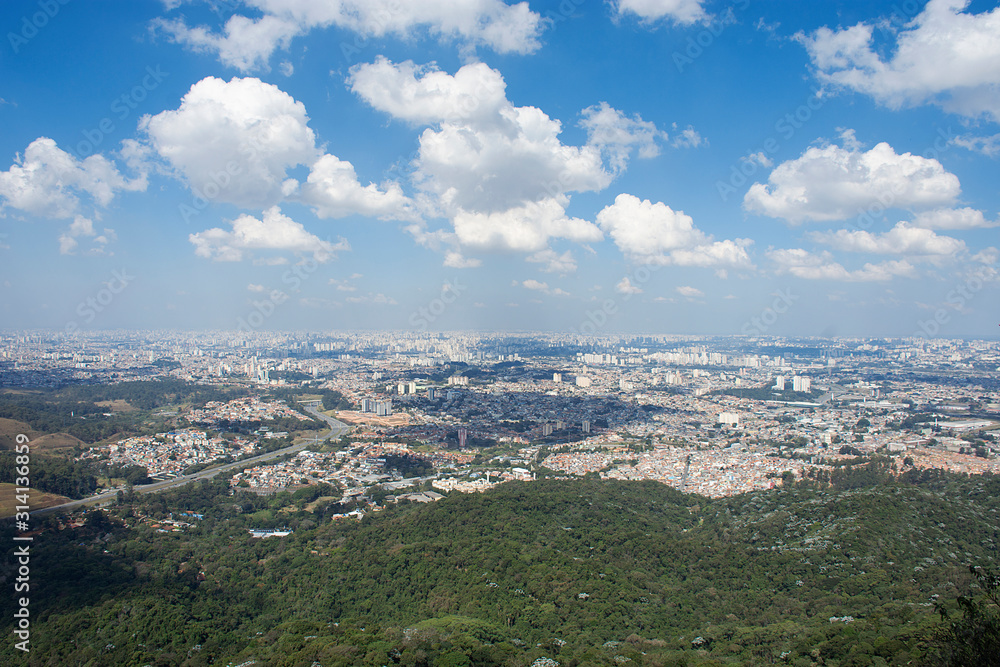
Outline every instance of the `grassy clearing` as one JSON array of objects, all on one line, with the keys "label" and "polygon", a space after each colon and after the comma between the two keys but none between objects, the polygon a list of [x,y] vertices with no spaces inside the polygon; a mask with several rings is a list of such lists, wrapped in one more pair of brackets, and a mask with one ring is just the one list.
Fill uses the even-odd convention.
[{"label": "grassy clearing", "polygon": [[15,439],[17,435],[22,434],[26,435],[32,439],[38,436],[38,432],[34,431],[27,423],[11,419],[4,418],[0,418],[0,449],[13,449],[15,445]]},{"label": "grassy clearing", "polygon": [[[0,518],[13,517],[16,512],[16,506],[20,504],[16,497],[16,485],[9,483],[0,483]],[[32,511],[64,503],[72,499],[59,495],[33,490],[29,491],[29,505]]]},{"label": "grassy clearing", "polygon": [[41,436],[31,442],[31,450],[33,454],[38,454],[58,456],[73,456],[73,451],[75,447],[87,448],[88,446],[81,440],[71,435],[64,433],[55,433]]}]

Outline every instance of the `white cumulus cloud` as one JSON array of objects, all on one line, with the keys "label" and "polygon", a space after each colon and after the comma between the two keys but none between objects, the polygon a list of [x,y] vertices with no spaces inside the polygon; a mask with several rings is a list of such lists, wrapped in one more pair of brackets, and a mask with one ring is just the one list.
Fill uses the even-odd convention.
[{"label": "white cumulus cloud", "polygon": [[483,63],[471,63],[462,67],[453,75],[430,66],[420,66],[410,61],[395,63],[380,55],[373,63],[360,64],[352,68],[348,80],[352,91],[373,107],[394,117],[416,125],[432,125],[444,122],[456,122],[469,124],[494,125],[498,123],[501,110],[511,106],[506,97],[506,84],[500,72]]},{"label": "white cumulus cloud", "polygon": [[803,249],[772,249],[767,252],[768,258],[775,264],[776,272],[780,274],[787,273],[800,278],[811,280],[829,280],[845,282],[881,282],[888,281],[898,276],[913,278],[918,277],[914,268],[907,260],[891,260],[878,263],[865,263],[862,268],[851,271],[835,261],[830,253],[825,251],[819,254],[811,253]]},{"label": "white cumulus cloud", "polygon": [[482,263],[480,259],[466,257],[461,253],[457,251],[447,251],[443,265],[450,268],[455,268],[462,269],[479,267]]},{"label": "white cumulus cloud", "polygon": [[972,151],[981,153],[989,157],[997,157],[1000,153],[1000,134],[996,134],[988,136],[980,136],[969,134],[953,138],[952,142],[957,145]]},{"label": "white cumulus cloud", "polygon": [[809,235],[812,240],[842,251],[878,254],[893,254],[939,256],[951,256],[966,249],[965,243],[961,240],[946,236],[941,236],[929,229],[914,227],[906,222],[899,222],[890,231],[879,234],[861,230],[850,230],[844,229],[828,232],[815,232]]},{"label": "white cumulus cloud", "polygon": [[351,163],[330,155],[325,155],[313,164],[311,171],[297,199],[313,207],[319,218],[336,218],[357,214],[374,217],[396,218],[409,217],[410,203],[397,182],[383,182],[381,189],[373,183],[362,187]]},{"label": "white cumulus cloud", "polygon": [[631,14],[649,22],[667,19],[682,25],[689,25],[707,18],[703,5],[705,0],[612,0],[613,7],[619,16]]},{"label": "white cumulus cloud", "polygon": [[752,241],[744,239],[713,241],[711,237],[695,227],[693,219],[681,211],[675,211],[662,202],[653,203],[624,193],[617,196],[614,204],[608,206],[598,213],[597,222],[601,229],[609,235],[621,251],[633,262],[658,265],[671,264],[685,266],[751,266],[746,249]]},{"label": "white cumulus cloud", "polygon": [[633,284],[628,276],[625,276],[616,284],[615,289],[616,292],[621,294],[632,295],[643,293],[643,290],[638,286]]},{"label": "white cumulus cloud", "polygon": [[[424,34],[438,38],[452,40],[468,46],[485,46],[499,53],[531,53],[539,48],[544,22],[539,14],[530,10],[527,1],[511,5],[498,0],[405,0],[332,0],[321,2],[297,0],[246,0],[244,4],[262,15],[251,18],[238,13],[230,17],[219,32],[205,26],[190,26],[183,18],[161,19],[153,24],[175,41],[196,51],[216,54],[223,64],[245,71],[267,68],[271,55],[278,49],[288,50],[292,40],[313,30],[335,26],[353,31],[363,37],[394,35],[403,39],[412,39]],[[342,56],[350,58],[359,50],[348,42],[341,45]]]},{"label": "white cumulus cloud", "polygon": [[798,35],[805,46],[821,80],[869,95],[882,104],[891,108],[928,103],[938,104],[947,110],[973,117],[985,114],[1000,121],[1000,7],[978,14],[965,13],[970,0],[930,0],[912,21],[907,21],[898,31],[894,50],[877,47],[874,32],[877,26],[871,23],[860,23],[848,28],[835,30],[824,27],[807,36]]},{"label": "white cumulus cloud", "polygon": [[851,131],[844,132],[844,147],[832,145],[810,147],[800,157],[780,164],[770,173],[767,184],[754,183],[744,197],[744,208],[751,212],[785,220],[792,224],[814,221],[842,220],[857,216],[871,209],[882,211],[891,208],[922,209],[946,206],[954,202],[960,193],[959,180],[936,160],[906,153],[898,154],[885,141],[864,152],[856,143]]},{"label": "white cumulus cloud", "polygon": [[461,245],[476,249],[505,249],[526,252],[537,252],[545,249],[549,240],[553,238],[563,238],[581,243],[601,241],[603,237],[602,233],[593,223],[577,218],[566,217],[563,204],[555,199],[546,199],[539,203],[516,207],[493,213],[474,212],[460,209],[454,214],[453,221],[456,236]]},{"label": "white cumulus cloud", "polygon": [[957,209],[937,209],[918,213],[915,217],[913,222],[914,226],[931,229],[960,230],[990,228],[1000,226],[1000,220],[988,221],[982,211],[966,207]]},{"label": "white cumulus cloud", "polygon": [[601,240],[602,234],[592,223],[565,215],[570,193],[604,189],[614,176],[604,168],[600,150],[594,146],[570,146],[560,141],[561,124],[536,107],[516,107],[506,97],[505,84],[500,73],[479,62],[464,66],[453,75],[409,62],[396,64],[380,57],[373,63],[353,67],[349,79],[350,88],[371,106],[401,120],[426,128],[420,134],[413,179],[422,192],[428,212],[448,218],[454,228],[453,243],[477,249],[506,250],[537,253],[547,247],[550,238],[564,238],[580,242]]},{"label": "white cumulus cloud", "polygon": [[95,231],[92,220],[78,214],[72,223],[58,238],[60,254],[69,255],[76,254],[81,238],[89,238],[91,242],[90,248],[86,250],[86,254],[94,255],[105,254],[107,245],[113,241],[117,240],[117,235],[113,229],[104,228],[103,232],[99,234]]},{"label": "white cumulus cloud", "polygon": [[703,297],[704,293],[699,289],[692,286],[679,286],[675,288],[679,294],[689,299],[694,299]]},{"label": "white cumulus cloud", "polygon": [[345,240],[341,239],[336,243],[325,241],[307,231],[303,225],[282,214],[277,206],[266,210],[260,219],[244,214],[232,221],[230,230],[214,228],[190,235],[189,240],[195,247],[195,253],[199,256],[219,261],[239,261],[255,251],[282,251],[309,254],[318,262],[325,262],[332,258],[336,252],[350,249]]},{"label": "white cumulus cloud", "polygon": [[[666,141],[668,134],[657,129],[654,123],[642,120],[638,115],[630,118],[620,111],[612,107],[605,101],[600,104],[586,108],[581,113],[582,119],[579,125],[587,131],[589,145],[597,146],[607,157],[611,167],[615,172],[623,171],[632,152],[637,151],[640,158],[651,158],[660,154],[659,141]],[[685,141],[701,140],[691,127],[692,135],[687,135]]]},{"label": "white cumulus cloud", "polygon": [[46,137],[39,137],[29,144],[22,156],[18,155],[10,169],[0,173],[0,196],[4,208],[14,208],[36,216],[56,219],[75,217],[80,207],[82,195],[87,195],[96,206],[106,207],[119,191],[144,191],[148,183],[144,174],[130,180],[120,174],[115,164],[99,153],[80,160],[58,147],[55,141]]},{"label": "white cumulus cloud", "polygon": [[215,77],[208,77],[194,84],[184,96],[178,109],[164,111],[154,116],[144,116],[140,123],[155,151],[183,176],[190,188],[208,200],[234,204],[243,208],[262,208],[280,202],[287,170],[298,165],[310,165],[321,156],[304,105],[277,87],[254,78],[234,78],[228,82]]},{"label": "white cumulus cloud", "polygon": [[547,292],[550,289],[547,283],[538,281],[533,279],[527,279],[521,283],[523,287],[530,290]]},{"label": "white cumulus cloud", "polygon": [[555,273],[566,274],[575,272],[577,268],[576,262],[572,255],[572,252],[568,250],[561,254],[550,248],[546,248],[527,257],[528,262],[544,264],[543,271],[551,273]]},{"label": "white cumulus cloud", "polygon": [[[247,209],[262,209],[286,201],[298,201],[312,206],[319,217],[336,218],[354,214],[386,218],[412,217],[408,201],[397,183],[361,185],[352,163],[324,153],[318,146],[304,105],[277,87],[252,77],[224,80],[209,76],[192,86],[177,109],[142,118],[140,125],[152,148],[188,185],[194,194],[206,201],[229,203]],[[301,165],[311,168],[305,184],[287,177],[289,170]]]}]

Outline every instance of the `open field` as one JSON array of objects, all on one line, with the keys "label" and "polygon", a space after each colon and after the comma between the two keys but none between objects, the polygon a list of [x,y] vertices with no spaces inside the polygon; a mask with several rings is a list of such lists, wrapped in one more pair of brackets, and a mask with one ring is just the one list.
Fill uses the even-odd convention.
[{"label": "open field", "polygon": [[39,434],[24,422],[5,418],[0,418],[0,449],[13,449],[15,444],[15,439],[18,434],[23,434],[33,439]]},{"label": "open field", "polygon": [[314,512],[319,505],[328,502],[340,500],[340,496],[322,496],[309,503],[303,508],[305,511]]},{"label": "open field", "polygon": [[[16,498],[16,485],[9,483],[0,483],[0,518],[15,516],[16,511],[15,507],[19,504]],[[29,504],[31,511],[68,502],[72,499],[59,495],[42,492],[32,489],[29,494]]]},{"label": "open field", "polygon": [[410,415],[405,413],[401,413],[388,416],[379,416],[369,413],[364,413],[353,411],[331,411],[332,413],[325,413],[345,423],[352,424],[364,424],[379,427],[392,427],[409,425],[411,421]]},{"label": "open field", "polygon": [[121,399],[117,399],[115,400],[101,401],[96,403],[96,405],[109,408],[112,412],[119,413],[136,411],[137,409],[126,401]]},{"label": "open field", "polygon": [[31,452],[37,454],[72,456],[74,447],[79,446],[86,449],[87,445],[84,442],[73,436],[65,433],[55,433],[41,436],[31,442]]}]

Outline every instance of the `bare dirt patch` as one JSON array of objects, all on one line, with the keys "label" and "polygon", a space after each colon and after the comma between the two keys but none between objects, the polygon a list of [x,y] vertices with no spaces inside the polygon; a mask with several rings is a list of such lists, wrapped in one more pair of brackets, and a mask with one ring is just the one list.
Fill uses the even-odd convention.
[{"label": "bare dirt patch", "polygon": [[15,439],[17,435],[22,434],[26,435],[31,439],[37,438],[38,433],[32,429],[27,423],[11,419],[4,418],[0,418],[0,449],[13,449],[15,445]]},{"label": "bare dirt patch", "polygon": [[49,455],[59,455],[72,456],[74,448],[78,446],[85,449],[87,446],[83,441],[71,435],[64,433],[55,433],[41,436],[31,442],[31,452]]},{"label": "bare dirt patch", "polygon": [[337,419],[345,423],[352,424],[364,424],[379,427],[392,427],[405,426],[411,424],[411,418],[409,414],[401,413],[388,416],[379,416],[368,413],[363,413],[352,411],[337,411],[333,416]]},{"label": "bare dirt patch", "polygon": [[137,409],[131,405],[126,401],[122,399],[115,399],[117,400],[101,401],[96,403],[98,406],[110,408],[110,412],[120,413],[136,411]]},{"label": "bare dirt patch", "polygon": [[[9,483],[0,483],[0,518],[15,516],[17,505],[21,504],[16,497],[16,485]],[[29,506],[32,511],[68,502],[72,499],[62,496],[32,489],[29,493]]]}]

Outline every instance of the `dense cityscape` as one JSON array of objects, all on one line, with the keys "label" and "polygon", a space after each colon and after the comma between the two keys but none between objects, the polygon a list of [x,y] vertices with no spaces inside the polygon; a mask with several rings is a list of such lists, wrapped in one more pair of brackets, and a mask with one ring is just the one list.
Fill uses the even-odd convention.
[{"label": "dense cityscape", "polygon": [[[965,473],[1000,472],[994,431],[1000,426],[1000,394],[981,383],[992,382],[1000,362],[998,342],[906,339],[885,340],[622,336],[593,339],[562,335],[353,333],[285,334],[106,332],[82,338],[40,333],[7,334],[0,339],[0,381],[6,387],[31,388],[171,378],[191,383],[244,388],[260,393],[276,387],[298,392],[303,400],[316,400],[317,392],[336,391],[343,405],[326,414],[354,427],[333,455],[305,449],[284,463],[258,465],[234,476],[231,484],[267,494],[325,482],[351,497],[366,500],[372,488],[396,490],[420,484],[439,490],[486,489],[506,480],[593,473],[609,479],[656,480],[678,489],[714,497],[776,487],[786,474],[798,479],[829,473],[832,462],[883,453],[894,458],[894,469],[933,468]],[[157,413],[171,429],[88,447],[79,457],[144,467],[152,479],[169,479],[190,467],[254,453],[260,443],[288,436],[288,431],[265,428],[226,438],[217,423],[261,422],[283,417],[312,422],[297,403],[268,401],[253,397]],[[407,481],[399,470],[386,467],[385,453],[427,462],[427,474]]]}]

